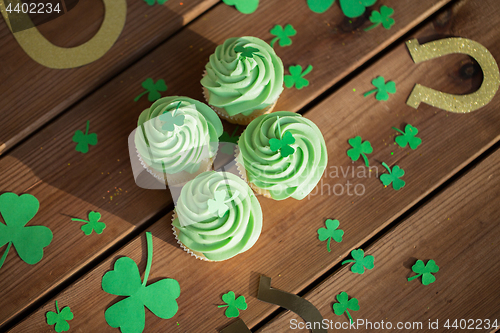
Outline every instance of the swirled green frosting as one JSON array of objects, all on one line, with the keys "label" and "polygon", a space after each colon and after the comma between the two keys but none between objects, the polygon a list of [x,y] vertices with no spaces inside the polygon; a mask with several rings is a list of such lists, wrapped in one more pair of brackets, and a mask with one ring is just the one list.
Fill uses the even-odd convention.
[{"label": "swirled green frosting", "polygon": [[[220,261],[228,259],[251,248],[260,236],[262,225],[262,212],[259,202],[246,182],[234,174],[223,172],[208,171],[201,174],[189,182],[183,187],[175,209],[177,216],[173,221],[173,225],[179,229],[178,238],[186,247],[194,251],[203,253],[207,259],[214,261]],[[215,201],[217,192],[227,193],[222,203],[228,208],[221,211],[222,217],[215,211],[211,210],[209,201]]]},{"label": "swirled green frosting", "polygon": [[[246,169],[248,181],[260,188],[269,191],[273,199],[281,200],[291,197],[300,200],[306,197],[319,182],[326,167],[328,159],[325,142],[321,132],[313,122],[299,114],[285,111],[281,111],[260,116],[251,122],[240,137],[238,144],[240,152],[236,161]],[[295,152],[287,157],[282,157],[279,151],[272,151],[269,142],[272,138],[281,139],[285,132],[291,132],[296,142],[288,146],[294,148]],[[278,128],[278,120],[281,128],[281,134]]]},{"label": "swirled green frosting", "polygon": [[201,161],[215,156],[218,146],[218,137],[222,135],[223,129],[221,121],[215,112],[205,104],[187,97],[171,96],[157,100],[150,108],[143,111],[138,120],[138,127],[135,137],[135,142],[137,150],[144,162],[156,170],[169,174],[173,174],[183,171],[194,173],[198,171]]},{"label": "swirled green frosting", "polygon": [[[216,48],[215,53],[210,56],[209,62],[206,66],[207,75],[201,80],[201,84],[210,91],[209,104],[222,108],[231,116],[241,113],[246,116],[251,114],[255,110],[263,109],[275,102],[283,90],[284,67],[281,60],[267,43],[257,37],[242,37],[240,38],[230,38]],[[247,50],[243,52],[235,51],[243,49]]]}]

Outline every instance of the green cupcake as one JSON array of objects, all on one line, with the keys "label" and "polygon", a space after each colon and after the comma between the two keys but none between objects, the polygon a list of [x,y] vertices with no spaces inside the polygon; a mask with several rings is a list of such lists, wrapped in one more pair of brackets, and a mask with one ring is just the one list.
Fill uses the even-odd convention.
[{"label": "green cupcake", "polygon": [[326,147],[322,133],[314,123],[298,114],[291,112],[281,111],[260,116],[251,122],[240,137],[236,157],[237,166],[243,176],[257,193],[276,200],[281,200],[291,197],[298,200],[305,198],[314,188],[320,180],[327,164],[328,159]]}]

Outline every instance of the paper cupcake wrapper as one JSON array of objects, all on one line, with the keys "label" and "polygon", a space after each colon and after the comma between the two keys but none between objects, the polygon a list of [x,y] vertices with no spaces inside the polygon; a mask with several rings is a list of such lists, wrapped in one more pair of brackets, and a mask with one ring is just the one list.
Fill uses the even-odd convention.
[{"label": "paper cupcake wrapper", "polygon": [[254,184],[248,180],[246,169],[243,166],[243,165],[238,162],[238,158],[240,154],[239,146],[237,145],[236,144],[234,155],[235,153],[235,164],[238,171],[241,177],[250,187],[256,194],[261,195],[267,198],[272,199],[272,197],[269,191],[258,187]]},{"label": "paper cupcake wrapper", "polygon": [[173,225],[173,221],[177,218],[177,214],[174,210],[174,213],[172,217],[172,228],[175,238],[177,242],[184,251],[188,253],[192,256],[199,260],[210,262],[214,262],[213,261],[206,258],[203,254],[199,252],[193,251],[187,247],[179,240],[178,235],[179,230]]}]

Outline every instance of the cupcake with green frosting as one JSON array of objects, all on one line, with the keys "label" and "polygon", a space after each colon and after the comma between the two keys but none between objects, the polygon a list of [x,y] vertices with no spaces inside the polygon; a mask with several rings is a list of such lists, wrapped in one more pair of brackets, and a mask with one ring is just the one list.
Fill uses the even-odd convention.
[{"label": "cupcake with green frosting", "polygon": [[221,117],[232,123],[243,125],[248,125],[252,120],[261,115],[272,111],[283,89],[284,68],[281,60],[270,45],[256,37],[228,38],[223,44],[216,47],[215,53],[211,55],[201,82],[206,100]]},{"label": "cupcake with green frosting", "polygon": [[262,212],[260,204],[248,184],[239,177],[231,173],[225,172],[208,171],[201,174],[184,185],[177,202],[172,223],[175,236],[178,242],[184,250],[199,259],[209,261],[221,261],[229,259],[248,250],[255,244],[259,237],[262,229]]},{"label": "cupcake with green frosting", "polygon": [[222,124],[216,113],[207,105],[191,98],[175,96],[171,96],[160,99],[153,103],[151,107],[142,112],[138,120],[138,128],[135,134],[135,143],[139,159],[142,164],[153,176],[170,184],[182,183],[192,179],[197,175],[212,168],[212,163],[218,148],[218,138],[223,132]]},{"label": "cupcake with green frosting", "polygon": [[322,133],[314,123],[298,114],[291,112],[282,111],[260,116],[251,122],[239,138],[236,154],[236,164],[241,174],[255,191],[257,193],[276,200],[281,200],[291,197],[298,200],[305,198],[315,187],[320,180],[327,164],[328,159],[326,147]]}]

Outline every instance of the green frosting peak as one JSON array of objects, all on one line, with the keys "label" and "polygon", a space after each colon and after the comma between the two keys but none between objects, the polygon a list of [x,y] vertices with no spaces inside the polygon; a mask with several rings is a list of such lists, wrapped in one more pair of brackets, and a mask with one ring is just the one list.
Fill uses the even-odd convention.
[{"label": "green frosting peak", "polygon": [[251,114],[255,110],[263,109],[274,103],[278,98],[283,90],[284,67],[281,60],[270,45],[257,37],[242,37],[240,38],[230,38],[216,48],[215,53],[210,56],[209,62],[206,66],[206,74],[200,83],[210,92],[209,104],[222,108],[231,116],[241,113],[246,116]]}]

